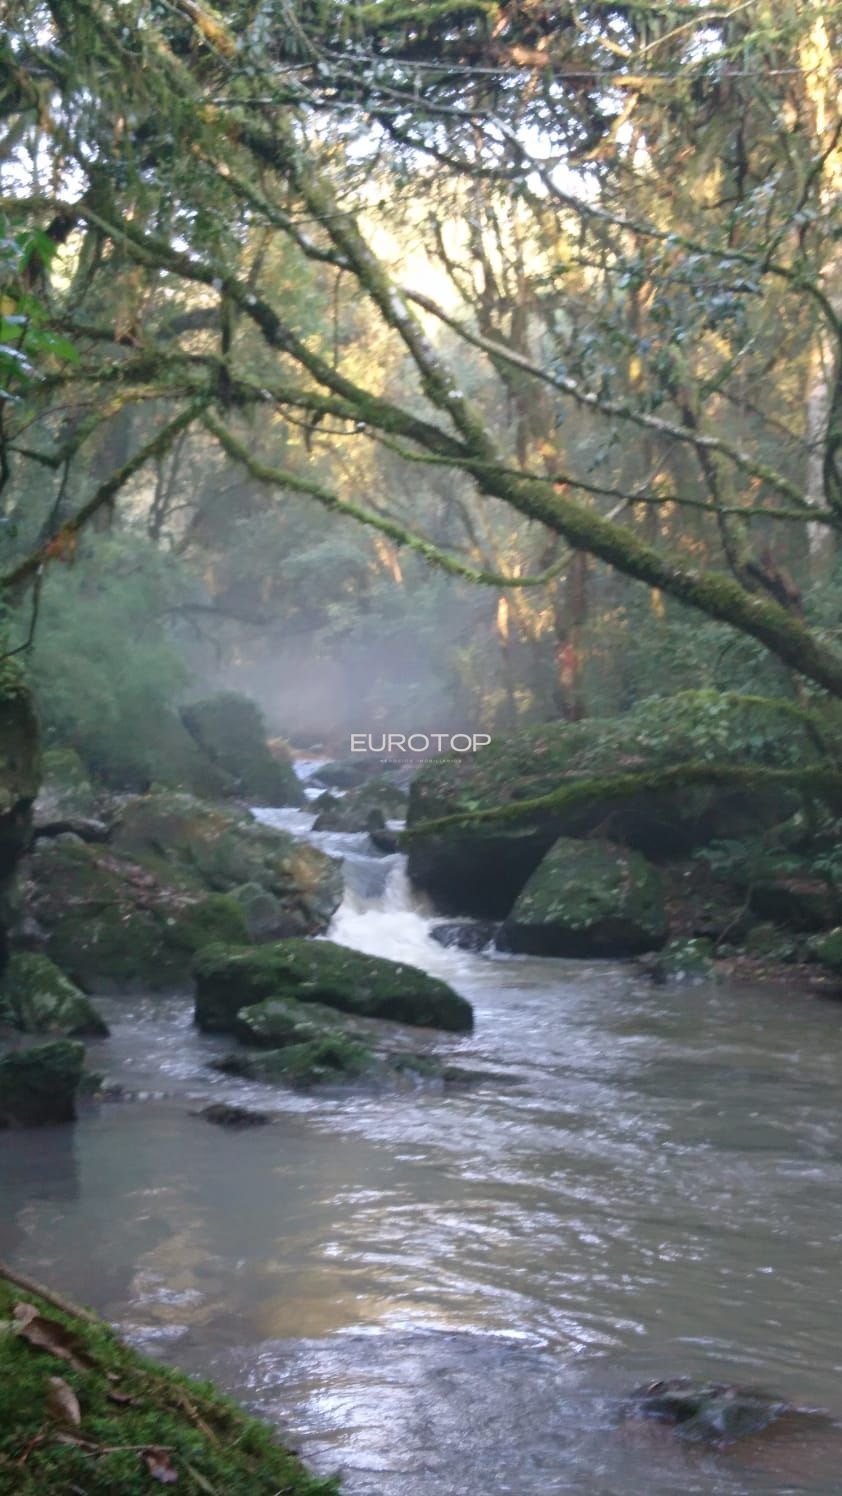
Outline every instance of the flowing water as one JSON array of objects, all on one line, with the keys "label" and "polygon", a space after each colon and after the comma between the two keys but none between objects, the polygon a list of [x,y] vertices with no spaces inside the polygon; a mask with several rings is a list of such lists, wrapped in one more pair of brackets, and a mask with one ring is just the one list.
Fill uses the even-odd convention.
[{"label": "flowing water", "polygon": [[[345,858],[349,891],[329,933],[359,950],[409,960],[448,980],[476,1005],[473,1036],[423,1036],[430,1049],[482,1074],[476,1085],[446,1094],[429,1087],[401,1093],[295,1093],[242,1084],[206,1068],[225,1043],[195,1034],[188,997],[109,999],[111,1038],[92,1048],[92,1062],[132,1098],[89,1106],[75,1128],[0,1134],[0,1254],[96,1307],[141,1345],[190,1370],[202,1371],[275,1422],[318,1472],[341,1471],[347,1496],[523,1496],[842,1491],[842,1462],[837,1435],[769,1442],[743,1454],[684,1449],[668,1436],[633,1436],[616,1421],[622,1393],[644,1380],[686,1373],[766,1385],[786,1397],[842,1414],[842,1308],[838,1293],[842,1247],[842,1008],[792,988],[652,986],[630,966],[477,955],[439,948],[428,936],[433,917],[411,897],[399,857],[374,857],[365,835],[313,837]],[[237,1134],[214,1127],[193,1114],[211,1097],[271,1108],[274,1125]],[[308,836],[312,817],[302,812],[265,812],[263,818]]]}]

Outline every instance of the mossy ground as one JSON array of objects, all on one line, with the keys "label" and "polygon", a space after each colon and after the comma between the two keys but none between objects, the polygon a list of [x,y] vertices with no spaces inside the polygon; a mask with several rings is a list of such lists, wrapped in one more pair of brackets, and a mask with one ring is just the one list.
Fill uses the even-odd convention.
[{"label": "mossy ground", "polygon": [[[69,1496],[77,1491],[89,1496],[149,1496],[167,1483],[184,1496],[336,1496],[336,1482],[311,1477],[292,1454],[275,1442],[269,1429],[218,1394],[211,1384],[194,1381],[144,1360],[119,1342],[107,1326],[65,1314],[31,1293],[23,1292],[0,1277],[0,1496]],[[30,1344],[15,1328],[14,1305],[34,1304],[42,1316],[73,1337],[70,1343],[76,1364]],[[50,1378],[61,1378],[79,1401],[79,1424],[62,1419]],[[149,1452],[169,1474],[165,1483],[149,1470]]]}]

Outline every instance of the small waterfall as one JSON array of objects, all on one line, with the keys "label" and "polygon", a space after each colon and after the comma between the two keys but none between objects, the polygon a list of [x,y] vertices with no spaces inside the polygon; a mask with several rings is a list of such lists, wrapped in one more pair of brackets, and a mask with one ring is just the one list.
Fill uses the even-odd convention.
[{"label": "small waterfall", "polygon": [[308,810],[255,808],[253,813],[261,823],[285,830],[343,862],[345,893],[325,937],[367,954],[405,962],[453,982],[477,961],[461,951],[444,948],[430,938],[430,930],[439,920],[426,898],[412,888],[406,870],[406,857],[401,853],[383,856],[375,850],[367,833],[313,832],[314,814]]}]

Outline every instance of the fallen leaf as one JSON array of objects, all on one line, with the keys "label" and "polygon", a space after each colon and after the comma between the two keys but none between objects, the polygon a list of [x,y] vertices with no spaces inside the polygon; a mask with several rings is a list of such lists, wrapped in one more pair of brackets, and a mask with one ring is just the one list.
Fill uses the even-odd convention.
[{"label": "fallen leaf", "polygon": [[123,1405],[129,1405],[135,1403],[135,1398],[130,1394],[115,1388],[107,1392],[107,1399],[114,1404]]},{"label": "fallen leaf", "polygon": [[41,1315],[33,1304],[21,1302],[14,1306],[13,1312],[18,1334],[30,1344],[68,1362],[77,1370],[87,1370],[93,1364],[85,1352],[81,1340],[55,1321]]},{"label": "fallen leaf", "polygon": [[149,1447],[142,1452],[142,1458],[152,1478],[162,1484],[175,1484],[178,1480],[178,1474],[171,1462],[166,1451],[155,1447]]},{"label": "fallen leaf", "polygon": [[74,1391],[63,1378],[53,1376],[49,1378],[49,1390],[47,1400],[47,1408],[51,1417],[58,1421],[77,1427],[81,1426],[81,1411],[78,1399]]}]

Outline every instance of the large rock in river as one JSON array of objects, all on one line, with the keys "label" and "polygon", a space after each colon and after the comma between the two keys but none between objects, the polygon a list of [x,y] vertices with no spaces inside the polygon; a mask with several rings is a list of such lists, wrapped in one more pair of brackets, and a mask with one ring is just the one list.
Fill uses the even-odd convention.
[{"label": "large rock in river", "polygon": [[205,803],[185,794],[163,792],[127,798],[121,805],[121,819],[110,845],[91,845],[67,834],[38,842],[25,864],[25,905],[27,938],[40,938],[46,954],[84,987],[96,990],[141,987],[164,990],[188,984],[194,953],[208,943],[247,944],[251,936],[245,908],[237,900],[243,889],[261,892],[272,914],[272,935],[312,934],[325,929],[342,896],[341,865],[283,832],[258,824],[247,811]]},{"label": "large rock in river", "polygon": [[24,1048],[8,1050],[0,1055],[0,1127],[60,1123],[74,1120],[76,1095],[82,1078],[84,1065],[84,1046],[80,1043],[65,1038]]},{"label": "large rock in river", "polygon": [[0,982],[0,1021],[24,1033],[57,1035],[65,1037],[94,1037],[108,1035],[107,1025],[86,995],[45,955],[23,951],[12,952]]},{"label": "large rock in river", "polygon": [[724,1446],[757,1435],[785,1418],[793,1423],[800,1419],[806,1427],[829,1424],[830,1420],[821,1411],[799,1407],[758,1388],[679,1377],[650,1383],[634,1390],[621,1410],[624,1419],[649,1421],[673,1428],[678,1436],[688,1441],[717,1446]]},{"label": "large rock in river", "polygon": [[[816,758],[817,747],[799,717],[716,692],[699,691],[643,702],[624,717],[544,724],[498,740],[474,754],[429,763],[412,782],[407,822],[411,829],[428,820],[508,806],[547,795],[571,782],[689,762],[787,767]],[[722,786],[639,792],[609,801],[602,794],[573,809],[535,812],[527,823],[495,823],[445,829],[430,835],[414,835],[408,844],[410,879],[431,896],[443,913],[501,920],[557,836],[586,836],[596,831],[658,860],[682,856],[715,837],[737,837],[785,818],[794,804],[785,791],[741,787],[733,791]]]},{"label": "large rock in river", "polygon": [[351,789],[341,799],[327,792],[313,803],[313,808],[318,813],[313,829],[317,831],[362,832],[374,826],[383,827],[388,819],[405,819],[407,807],[407,793],[386,776],[378,776],[358,787]]},{"label": "large rock in river", "polygon": [[640,854],[604,841],[581,841],[560,837],[523,888],[497,939],[502,948],[517,952],[549,956],[595,957],[625,957],[662,946],[668,930],[661,873]]},{"label": "large rock in river", "polygon": [[469,1003],[441,981],[409,965],[366,955],[328,941],[291,939],[273,945],[238,949],[211,947],[201,953],[195,964],[196,990],[195,1018],[199,1027],[210,1032],[238,1032],[239,1011],[269,999],[293,998],[302,1003],[316,1003],[360,1016],[458,1031],[470,1031],[474,1017]]},{"label": "large rock in river", "polygon": [[165,792],[133,797],[125,801],[113,841],[115,851],[145,862],[163,872],[185,876],[209,891],[237,896],[243,890],[243,903],[250,920],[257,891],[261,890],[277,903],[276,918],[267,931],[276,937],[318,934],[325,930],[342,897],[343,883],[340,863],[284,831],[258,823],[248,811],[201,801],[188,795]]},{"label": "large rock in river", "polygon": [[254,804],[269,807],[299,806],[304,804],[305,796],[290,760],[273,753],[268,746],[266,726],[259,706],[248,698],[233,692],[225,692],[184,707],[181,712],[182,722],[195,741],[214,766],[228,776],[236,793]]},{"label": "large rock in river", "polygon": [[133,989],[168,990],[187,985],[195,954],[204,944],[221,940],[245,941],[249,937],[242,911],[232,898],[218,894],[208,895],[202,885],[174,869],[163,871],[137,860],[117,855],[106,846],[88,844],[70,834],[37,843],[32,855],[25,860],[23,893],[28,936],[41,938],[45,954],[84,988],[95,991]]}]

